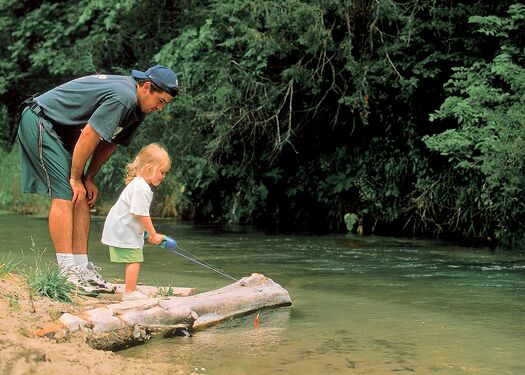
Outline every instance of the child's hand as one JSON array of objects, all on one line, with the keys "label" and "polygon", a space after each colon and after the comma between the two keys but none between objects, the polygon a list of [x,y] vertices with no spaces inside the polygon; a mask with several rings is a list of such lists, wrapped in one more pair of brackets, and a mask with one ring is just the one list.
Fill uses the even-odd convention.
[{"label": "child's hand", "polygon": [[159,245],[162,241],[165,235],[157,233],[155,235],[151,236],[148,237],[148,242],[155,245]]}]

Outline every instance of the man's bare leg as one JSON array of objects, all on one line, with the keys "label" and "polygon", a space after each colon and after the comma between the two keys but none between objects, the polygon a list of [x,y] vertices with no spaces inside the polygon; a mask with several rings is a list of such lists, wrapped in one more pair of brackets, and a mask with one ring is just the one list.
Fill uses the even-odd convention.
[{"label": "man's bare leg", "polygon": [[69,268],[74,265],[73,250],[73,204],[71,201],[57,198],[52,198],[50,211],[49,214],[49,230],[51,239],[56,253],[58,265],[62,274],[65,274]]},{"label": "man's bare leg", "polygon": [[89,262],[87,253],[88,251],[88,243],[90,227],[90,212],[89,207],[86,201],[74,205],[73,220],[73,254],[75,265],[79,267],[82,271],[87,268]]},{"label": "man's bare leg", "polygon": [[107,283],[99,272],[99,268],[89,261],[88,256],[88,244],[90,228],[90,208],[87,203],[87,201],[84,201],[74,206],[73,221],[73,236],[72,240],[73,244],[73,254],[75,265],[81,272],[85,281],[98,288],[98,291],[105,292],[114,292],[115,287],[111,284]]},{"label": "man's bare leg", "polygon": [[73,220],[72,243],[72,249],[74,254],[83,254],[87,255],[88,249],[88,243],[90,227],[90,209],[86,201],[84,201],[79,204],[74,205],[73,212]]}]

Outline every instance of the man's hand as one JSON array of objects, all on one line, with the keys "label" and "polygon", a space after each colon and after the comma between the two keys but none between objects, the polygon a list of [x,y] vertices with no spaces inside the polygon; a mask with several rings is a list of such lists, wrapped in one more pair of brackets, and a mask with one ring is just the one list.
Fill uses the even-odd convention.
[{"label": "man's hand", "polygon": [[87,202],[89,207],[92,208],[96,202],[98,195],[98,189],[94,182],[92,178],[86,177],[84,181],[84,185],[87,193]]},{"label": "man's hand", "polygon": [[79,179],[75,179],[71,178],[69,181],[72,189],[73,194],[72,201],[73,204],[78,204],[82,202],[86,197],[86,190],[81,180]]}]

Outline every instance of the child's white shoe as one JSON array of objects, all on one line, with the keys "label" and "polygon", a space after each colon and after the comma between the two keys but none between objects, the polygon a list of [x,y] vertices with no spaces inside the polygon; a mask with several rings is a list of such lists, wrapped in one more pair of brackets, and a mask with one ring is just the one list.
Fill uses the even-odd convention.
[{"label": "child's white shoe", "polygon": [[132,292],[124,292],[122,296],[122,301],[126,301],[137,300],[146,299],[150,298],[148,296],[137,289],[138,290],[136,290]]}]

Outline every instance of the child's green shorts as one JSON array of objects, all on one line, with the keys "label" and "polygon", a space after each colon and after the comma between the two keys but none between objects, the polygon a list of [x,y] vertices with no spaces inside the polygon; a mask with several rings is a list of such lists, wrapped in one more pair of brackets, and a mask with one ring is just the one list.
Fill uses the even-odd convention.
[{"label": "child's green shorts", "polygon": [[109,246],[110,260],[111,262],[124,263],[134,263],[143,262],[143,249],[137,248],[138,249],[122,248]]}]

